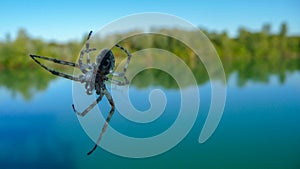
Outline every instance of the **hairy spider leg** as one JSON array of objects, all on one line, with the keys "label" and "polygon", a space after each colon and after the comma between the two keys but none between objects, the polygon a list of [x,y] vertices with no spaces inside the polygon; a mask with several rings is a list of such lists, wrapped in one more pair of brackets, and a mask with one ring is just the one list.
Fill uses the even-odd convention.
[{"label": "hairy spider leg", "polygon": [[79,81],[81,80],[77,77],[74,77],[70,75],[56,71],[47,67],[41,63],[36,58],[44,59],[50,61],[54,62],[55,63],[65,65],[74,67],[78,67],[78,65],[72,62],[65,61],[56,59],[43,56],[41,56],[30,54],[30,57],[37,63],[46,70],[48,71],[54,75],[62,77],[75,81]]},{"label": "hairy spider leg", "polygon": [[91,36],[93,31],[90,31],[88,35],[87,40],[89,40]]},{"label": "hairy spider leg", "polygon": [[[90,59],[89,50],[87,53],[87,63],[89,66],[90,62]],[[87,40],[88,42],[92,34],[92,31],[90,31],[88,37],[87,36]],[[89,44],[87,41],[86,46],[86,50],[90,49],[89,48]]]},{"label": "hairy spider leg", "polygon": [[121,76],[123,77],[125,81],[116,80],[114,79],[108,78],[109,81],[114,84],[120,86],[128,85],[129,83],[129,82],[126,76]]},{"label": "hairy spider leg", "polygon": [[110,121],[112,116],[113,116],[115,108],[114,102],[111,95],[110,94],[107,90],[105,86],[104,85],[103,92],[108,100],[111,106],[111,109],[109,114],[106,119],[105,124],[103,126],[100,134],[95,145],[90,152],[87,153],[87,155],[89,155],[95,151],[103,136],[103,135],[105,132]]},{"label": "hairy spider leg", "polygon": [[117,44],[118,45],[114,45],[119,48],[126,53],[128,57],[127,58],[126,64],[125,65],[123,69],[123,73],[122,71],[123,75],[126,73],[131,57],[131,56],[130,52],[123,47]]},{"label": "hairy spider leg", "polygon": [[122,85],[126,85],[130,83],[129,82],[126,76],[125,75],[126,72],[131,59],[131,55],[132,56],[128,50],[127,50],[123,47],[117,44],[118,45],[114,45],[119,48],[127,54],[127,60],[123,69],[123,72],[113,72],[112,75],[118,77],[123,77],[124,79],[124,81],[114,80],[116,79],[108,79],[112,82],[111,83],[122,86]]},{"label": "hairy spider leg", "polygon": [[[89,46],[90,48],[89,40],[92,34],[92,31],[90,31],[85,44],[85,49],[83,49],[80,51],[80,55],[78,63],[79,63],[79,67],[83,74],[84,72],[84,74],[87,73],[87,70],[85,69],[90,68],[91,64],[90,63],[90,57],[89,53],[93,51],[96,51],[96,48],[94,48],[90,49]],[[83,60],[82,62],[85,53],[87,53],[87,58],[86,63],[88,64],[83,64]]]},{"label": "hairy spider leg", "polygon": [[51,61],[58,64],[66,65],[74,67],[78,67],[78,64],[71,62],[60,60],[53,58],[51,58],[43,56],[35,55],[32,54],[29,56],[38,58]]},{"label": "hairy spider leg", "polygon": [[98,98],[90,105],[81,113],[76,110],[74,104],[72,104],[72,107],[75,113],[80,116],[83,117],[92,109],[93,109],[93,107],[99,103],[102,99],[103,97],[103,93],[101,92]]}]

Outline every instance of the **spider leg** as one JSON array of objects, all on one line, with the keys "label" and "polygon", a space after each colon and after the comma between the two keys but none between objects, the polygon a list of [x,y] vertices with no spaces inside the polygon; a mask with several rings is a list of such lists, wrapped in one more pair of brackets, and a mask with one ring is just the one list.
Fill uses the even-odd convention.
[{"label": "spider leg", "polygon": [[74,67],[78,67],[78,64],[71,62],[61,60],[53,58],[51,58],[43,56],[35,55],[31,54],[29,55],[33,58],[31,59],[37,60],[34,58],[38,58],[54,62],[55,63],[69,66]]},{"label": "spider leg", "polygon": [[105,132],[107,128],[109,121],[110,123],[111,118],[114,113],[115,107],[114,102],[111,95],[110,94],[104,86],[103,92],[107,98],[111,106],[111,109],[109,114],[106,119],[105,124],[103,126],[100,134],[95,145],[90,152],[87,153],[87,155],[89,155],[95,151],[103,136],[103,135]]},{"label": "spider leg", "polygon": [[81,113],[76,110],[74,106],[74,104],[72,104],[72,107],[75,113],[80,116],[83,117],[96,105],[101,101],[103,97],[103,93],[100,93],[99,97],[90,105]]},{"label": "spider leg", "polygon": [[92,31],[90,31],[88,36],[87,39],[86,47],[87,53],[87,64],[90,64],[90,60],[89,49],[89,43],[88,42],[92,34]]},{"label": "spider leg", "polygon": [[30,57],[38,64],[46,70],[53,74],[54,75],[59,76],[72,80],[76,81],[80,81],[81,80],[77,77],[74,77],[70,75],[59,72],[51,69],[47,67],[41,63],[35,58],[38,58],[48,60],[53,62],[59,64],[75,67],[78,67],[78,65],[72,62],[64,61],[52,58],[50,58],[43,56],[34,55],[30,54]]},{"label": "spider leg", "polygon": [[118,45],[114,45],[124,51],[127,55],[128,56],[127,59],[126,63],[123,69],[123,74],[125,75],[126,72],[130,61],[132,54],[131,56],[130,52],[123,47],[117,44]]},{"label": "spider leg", "polygon": [[[92,34],[92,31],[90,31],[87,39],[85,45],[85,49],[82,49],[80,53],[79,62],[78,60],[80,70],[85,74],[88,71],[85,69],[89,68],[90,64],[90,57],[89,53],[96,50],[96,48],[94,48],[90,49],[90,47],[89,40]],[[87,58],[86,63],[88,64],[83,64],[83,58],[85,53],[87,53]]]},{"label": "spider leg", "polygon": [[124,75],[125,76],[121,76],[123,77],[125,81],[122,81],[109,78],[108,79],[111,83],[116,85],[121,86],[128,85],[129,83],[129,82],[126,76]]},{"label": "spider leg", "polygon": [[88,35],[87,40],[89,40],[91,36],[93,31],[90,31]]},{"label": "spider leg", "polygon": [[124,79],[124,81],[122,81],[109,78],[111,79],[107,79],[110,80],[111,83],[122,86],[124,85],[128,85],[129,83],[129,82],[126,76],[125,75],[126,72],[129,64],[130,62],[131,56],[132,56],[128,50],[127,50],[123,47],[117,44],[118,45],[114,45],[119,48],[126,53],[128,57],[122,72],[112,72],[112,75],[118,77],[120,77]]}]

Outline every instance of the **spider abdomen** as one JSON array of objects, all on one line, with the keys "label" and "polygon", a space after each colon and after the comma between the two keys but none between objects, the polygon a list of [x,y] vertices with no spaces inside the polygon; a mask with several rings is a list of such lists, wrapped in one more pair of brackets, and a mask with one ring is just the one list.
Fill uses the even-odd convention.
[{"label": "spider abdomen", "polygon": [[97,60],[98,67],[97,74],[106,75],[113,71],[113,70],[115,66],[115,61],[114,56],[111,50],[107,49],[103,49],[105,50],[102,50],[100,54],[98,55]]},{"label": "spider abdomen", "polygon": [[103,88],[104,83],[107,79],[106,75],[110,73],[114,70],[115,65],[115,61],[114,56],[111,50],[107,49],[105,49],[101,51],[97,58],[96,62],[98,66],[97,69],[97,71],[95,79],[95,86],[96,94],[100,95],[101,88]]}]

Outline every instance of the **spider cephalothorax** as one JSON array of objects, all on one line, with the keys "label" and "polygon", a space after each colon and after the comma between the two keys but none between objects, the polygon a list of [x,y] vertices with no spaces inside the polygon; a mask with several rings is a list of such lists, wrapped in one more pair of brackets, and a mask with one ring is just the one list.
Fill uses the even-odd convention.
[{"label": "spider cephalothorax", "polygon": [[[103,127],[96,143],[94,147],[88,154],[88,155],[92,153],[97,147],[103,135],[114,112],[115,107],[114,102],[110,94],[106,88],[105,82],[108,81],[117,85],[126,85],[129,83],[125,75],[128,66],[131,58],[131,55],[126,49],[119,45],[115,45],[127,54],[127,61],[124,67],[123,72],[118,73],[114,72],[115,64],[115,57],[110,49],[103,49],[99,54],[96,59],[94,63],[90,63],[90,52],[96,51],[96,48],[90,48],[89,40],[91,36],[92,30],[88,36],[87,40],[85,44],[85,48],[81,50],[78,62],[79,63],[75,63],[56,59],[43,56],[34,55],[30,55],[32,59],[42,67],[54,75],[63,77],[78,82],[83,83],[87,94],[91,95],[95,89],[97,95],[99,95],[97,99],[82,112],[81,113],[76,110],[74,105],[72,105],[73,109],[76,114],[80,116],[84,116],[96,105],[100,102],[104,95],[106,96],[111,106],[110,112]],[[82,74],[78,76],[73,76],[50,69],[40,62],[37,58],[46,60],[51,61],[55,63],[74,67],[79,68]],[[106,76],[110,74],[120,77],[124,79],[124,81],[118,81]],[[84,54],[86,57],[86,63],[83,63]]]},{"label": "spider cephalothorax", "polygon": [[[79,76],[80,82],[85,84],[86,94],[91,95],[93,91],[94,89],[99,96],[100,93],[100,89],[103,84],[102,83],[109,79],[105,76],[114,72],[113,71],[115,66],[115,61],[114,56],[111,50],[109,49],[103,49],[97,57],[96,62],[91,64],[85,65],[83,65],[81,61],[79,63],[80,68],[83,74]],[[82,56],[85,53],[81,53]]]}]

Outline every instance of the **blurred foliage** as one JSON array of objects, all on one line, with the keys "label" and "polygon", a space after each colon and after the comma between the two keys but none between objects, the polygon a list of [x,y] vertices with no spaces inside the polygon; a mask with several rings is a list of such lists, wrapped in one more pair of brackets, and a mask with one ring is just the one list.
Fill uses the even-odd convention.
[{"label": "blurred foliage", "polygon": [[15,40],[11,40],[10,35],[6,35],[6,38],[4,42],[0,42],[0,87],[3,87],[15,94],[19,93],[27,100],[31,98],[33,93],[47,89],[47,87],[50,81],[57,77],[51,75],[36,64],[29,56],[29,54],[36,54],[48,56],[64,60],[73,61],[77,58],[71,56],[77,56],[82,44],[78,42],[70,42],[65,44],[61,44],[53,42],[45,42],[39,39],[31,39],[27,33],[24,29],[20,29]]},{"label": "blurred foliage", "polygon": [[[216,33],[201,29],[204,33],[211,41],[216,49],[223,64],[227,78],[233,73],[236,73],[238,77],[238,85],[243,86],[248,81],[268,82],[270,75],[278,76],[281,83],[285,82],[287,72],[292,72],[300,69],[300,36],[288,36],[288,25],[283,22],[278,33],[271,33],[271,25],[267,24],[263,25],[261,31],[257,32],[250,31],[245,28],[239,28],[237,37],[232,38],[228,36],[227,32]],[[40,39],[31,39],[24,29],[20,29],[16,37],[13,41],[8,33],[5,40],[0,42],[0,86],[16,93],[20,93],[25,99],[30,99],[33,92],[38,91],[45,90],[50,81],[57,77],[50,74],[37,65],[29,56],[30,53],[40,55],[47,56],[63,60],[75,62],[82,46],[84,43],[84,39],[80,42],[75,41],[63,43],[51,42],[46,42]],[[181,42],[171,37],[150,34],[141,36],[137,35],[123,40],[120,44],[133,53],[142,49],[149,48],[155,48],[164,49],[173,53],[180,57],[190,68],[195,75],[198,84],[202,84],[208,81],[208,76],[205,68],[200,60],[191,49]],[[176,88],[177,86],[172,77],[166,73],[155,69],[151,69],[139,73],[138,77],[133,80],[135,86],[140,87],[146,87],[149,85],[160,85],[167,88]],[[188,36],[184,38],[193,41],[194,33],[186,30],[170,29],[166,29],[163,31],[171,31]],[[58,69],[65,72],[72,73],[72,69],[66,70],[58,65],[51,65],[54,69]],[[123,55],[120,50],[114,48],[113,51],[117,58]],[[112,38],[118,38],[119,34],[115,34],[101,40],[106,41]],[[151,57],[147,57],[147,63],[152,64]],[[176,69],[176,64],[173,68]]]},{"label": "blurred foliage", "polygon": [[226,74],[229,75],[233,72],[238,72],[238,82],[241,87],[249,80],[264,82],[268,82],[268,77],[271,75],[277,75],[281,83],[283,83],[286,77],[286,73],[295,71],[300,69],[300,36],[287,36],[287,25],[283,23],[278,34],[271,34],[271,25],[267,24],[263,25],[261,32],[252,32],[248,31],[244,28],[240,28],[238,36],[235,38],[229,38],[226,32],[220,34],[212,33],[207,34],[218,52],[224,66]]}]

